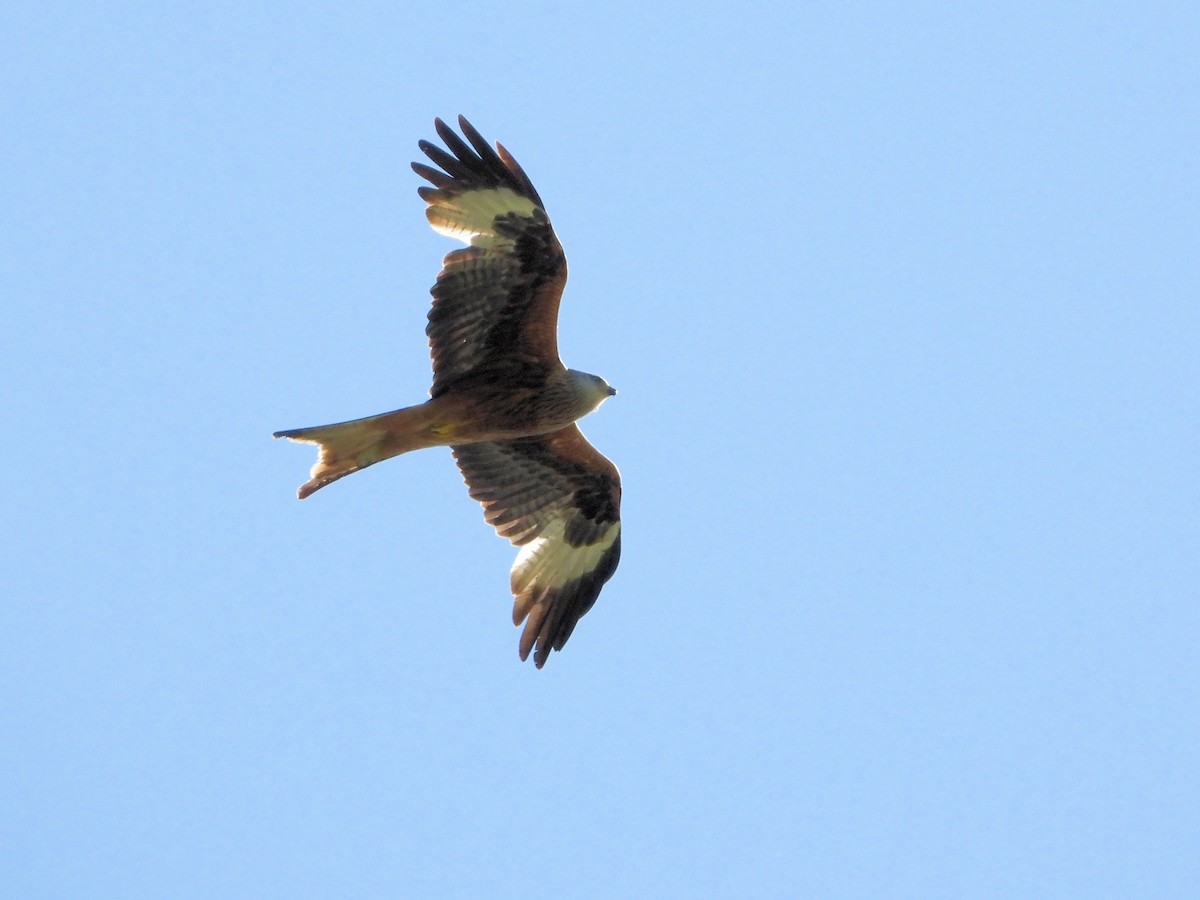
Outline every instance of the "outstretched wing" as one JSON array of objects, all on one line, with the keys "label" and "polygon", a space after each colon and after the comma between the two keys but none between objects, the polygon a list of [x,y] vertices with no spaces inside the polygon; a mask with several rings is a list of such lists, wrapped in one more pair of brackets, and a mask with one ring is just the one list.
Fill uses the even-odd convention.
[{"label": "outstretched wing", "polygon": [[567,274],[565,257],[538,195],[524,171],[499,143],[494,151],[462,115],[458,121],[466,141],[438,118],[434,127],[450,152],[423,140],[418,147],[441,169],[413,162],[413,170],[433,184],[418,189],[428,204],[426,215],[435,231],[466,241],[469,247],[449,253],[432,290],[433,300],[427,327],[435,373],[430,395],[436,397],[464,376],[518,380],[523,367],[543,374],[547,367],[560,365],[557,346],[557,313]]},{"label": "outstretched wing", "polygon": [[615,466],[591,446],[574,424],[551,434],[508,441],[452,446],[453,452],[473,497],[482,503],[486,520],[502,536],[521,548],[510,574],[514,597],[513,624],[526,623],[518,648],[523,661],[536,645],[535,664],[540,669],[552,649],[561,651],[579,619],[592,607],[601,589],[616,569],[620,554],[620,476]]}]

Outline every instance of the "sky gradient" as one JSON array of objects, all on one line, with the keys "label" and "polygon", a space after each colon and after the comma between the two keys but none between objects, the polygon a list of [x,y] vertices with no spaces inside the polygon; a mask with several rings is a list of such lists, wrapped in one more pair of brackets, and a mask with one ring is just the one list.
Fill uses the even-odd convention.
[{"label": "sky gradient", "polygon": [[[1194,3],[748,4],[356,4],[337,10],[277,4],[26,4],[9,14],[0,61],[0,265],[8,324],[0,332],[0,408],[8,470],[0,528],[0,877],[13,897],[915,897],[1194,897],[1200,895],[1198,404],[1200,328],[1200,13]],[[422,401],[430,384],[424,321],[440,258],[457,245],[427,228],[410,163],[435,117],[461,114],[516,155],[543,197],[572,267],[559,327],[565,363],[604,376],[620,393],[581,427],[623,471],[624,560],[597,604],[541,672],[518,662],[507,573],[515,552],[486,526],[445,449],[393,459],[297,502],[314,451],[270,438],[273,431],[362,416]]]}]

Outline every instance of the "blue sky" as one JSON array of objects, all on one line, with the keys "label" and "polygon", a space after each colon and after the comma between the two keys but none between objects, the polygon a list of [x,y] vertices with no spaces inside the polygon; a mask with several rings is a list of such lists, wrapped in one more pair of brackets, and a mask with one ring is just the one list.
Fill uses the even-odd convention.
[{"label": "blue sky", "polygon": [[[0,880],[18,897],[746,896],[881,897],[1195,897],[1200,881],[1198,514],[1200,15],[1194,3],[753,3],[526,5],[27,4],[8,13],[0,58],[0,260],[7,325],[0,333],[0,411],[8,469],[0,531]],[[559,335],[567,364],[604,375],[621,393],[583,426],[624,475],[625,558],[594,609],[542,672],[518,661],[506,581],[514,551],[487,528],[446,451],[422,451],[358,474],[297,503],[313,451],[271,440],[270,432],[380,412],[422,400],[428,387],[427,290],[452,243],[428,230],[409,165],[435,117],[462,114],[515,153],[543,195],[572,266]]]}]

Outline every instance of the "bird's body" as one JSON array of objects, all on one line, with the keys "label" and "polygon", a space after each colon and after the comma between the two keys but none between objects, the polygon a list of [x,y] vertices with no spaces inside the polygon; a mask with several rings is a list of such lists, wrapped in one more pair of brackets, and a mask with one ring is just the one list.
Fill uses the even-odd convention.
[{"label": "bird's body", "polygon": [[486,520],[521,549],[511,575],[515,623],[527,622],[519,647],[522,660],[536,647],[535,662],[540,668],[552,648],[559,650],[615,569],[620,555],[620,479],[616,468],[587,442],[574,423],[615,393],[602,378],[564,367],[557,351],[557,310],[566,278],[566,260],[535,189],[517,164],[499,144],[494,151],[461,116],[459,122],[470,146],[438,119],[434,125],[452,153],[423,141],[419,146],[442,170],[416,163],[412,167],[435,186],[419,189],[429,205],[427,216],[435,230],[466,240],[470,246],[448,254],[434,288],[428,328],[435,373],[430,399],[419,405],[336,424],[278,432],[275,436],[319,445],[319,460],[297,494],[302,499],[345,475],[400,454],[429,447],[450,446],[474,498],[484,504]]},{"label": "bird's body", "polygon": [[386,413],[340,423],[278,432],[275,436],[320,445],[320,456],[309,481],[298,490],[300,500],[338,479],[373,464],[412,450],[532,437],[552,433],[573,424],[615,393],[601,378],[561,367],[542,373],[524,385],[515,377],[512,382],[498,381],[493,377],[468,377],[424,403]]}]

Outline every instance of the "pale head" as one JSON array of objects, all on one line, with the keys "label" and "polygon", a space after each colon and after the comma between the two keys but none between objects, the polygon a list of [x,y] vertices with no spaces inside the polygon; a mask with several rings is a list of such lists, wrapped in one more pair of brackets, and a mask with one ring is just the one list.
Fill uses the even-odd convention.
[{"label": "pale head", "polygon": [[568,369],[566,373],[571,392],[582,410],[582,415],[591,412],[597,408],[608,398],[615,395],[616,391],[605,380],[599,376],[572,369]]}]

